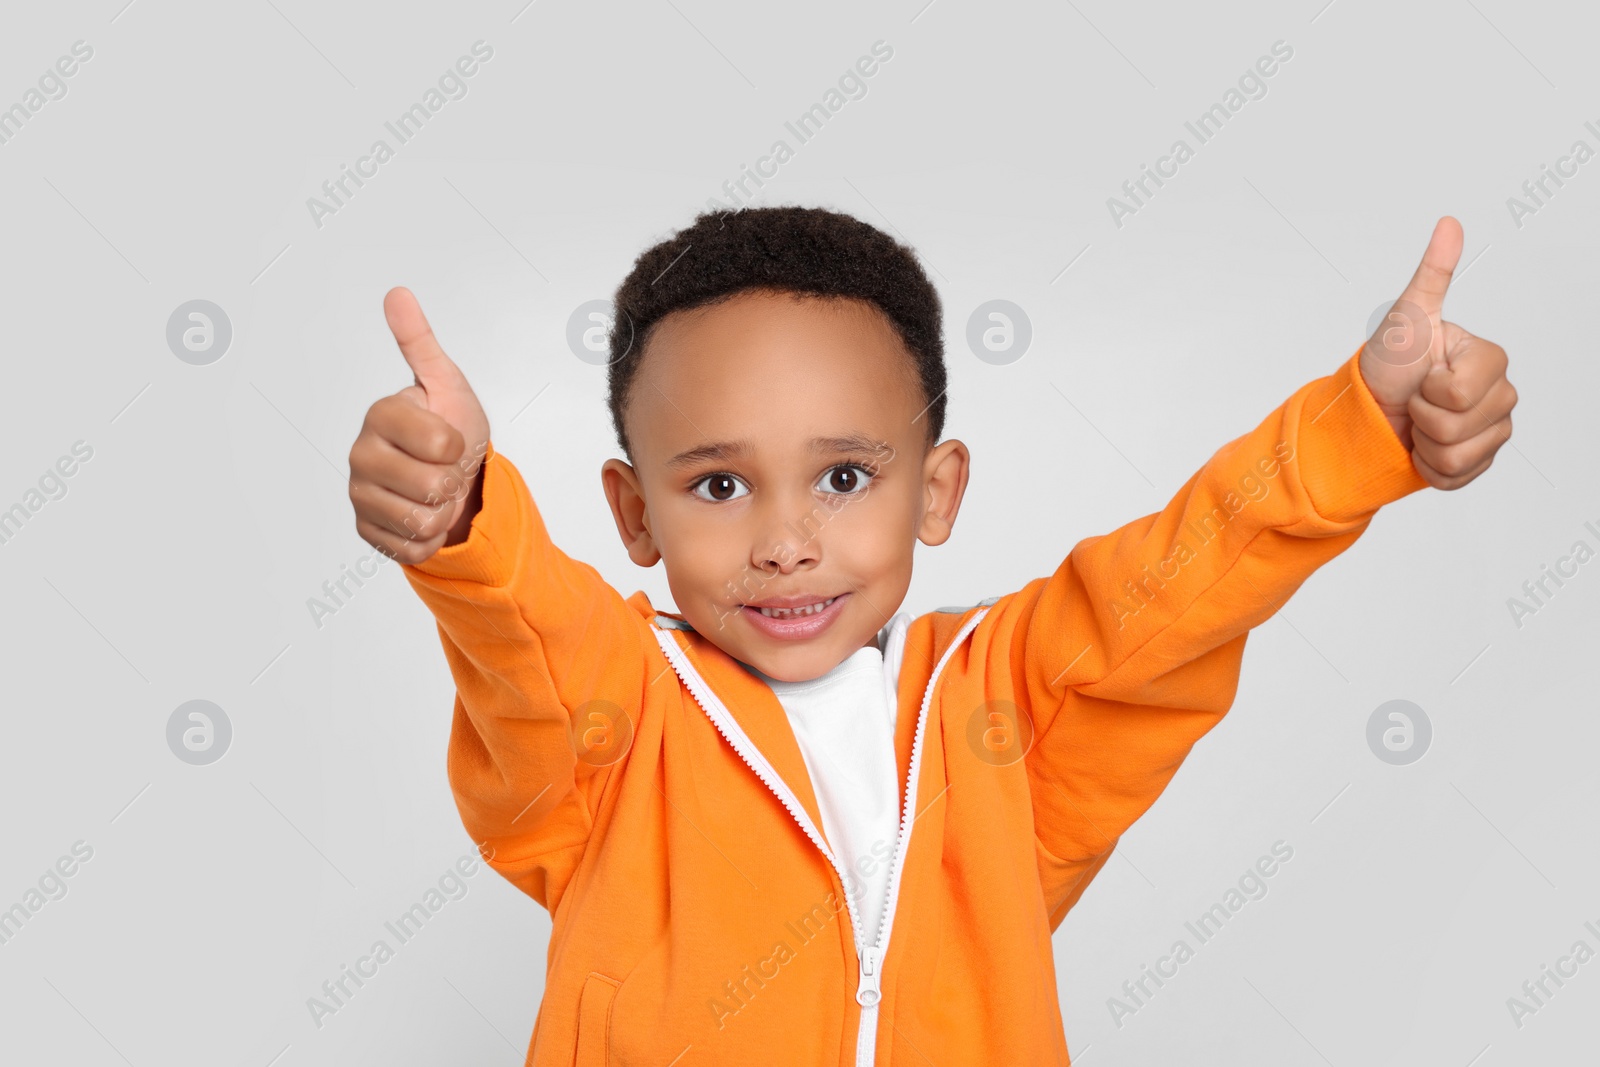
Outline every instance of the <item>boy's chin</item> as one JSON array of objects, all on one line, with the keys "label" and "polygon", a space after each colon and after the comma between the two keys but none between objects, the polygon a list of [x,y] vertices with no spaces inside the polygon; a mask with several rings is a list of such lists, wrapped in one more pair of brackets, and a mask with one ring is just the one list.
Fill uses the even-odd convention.
[{"label": "boy's chin", "polygon": [[779,641],[754,633],[740,635],[735,647],[719,642],[724,651],[772,679],[784,682],[800,682],[812,680],[828,672],[866,642],[847,643],[850,647],[839,645],[844,633],[837,628],[831,628],[828,632],[809,639],[792,641]]},{"label": "boy's chin", "polygon": [[[748,610],[741,607],[714,619],[704,628],[695,628],[730,656],[776,681],[799,682],[812,680],[832,670],[860,648],[876,643],[878,630],[859,635],[852,604],[839,604],[840,614],[820,632],[810,637],[789,637],[770,634],[743,615]],[[845,593],[841,598],[852,602],[855,597]]]},{"label": "boy's chin", "polygon": [[807,651],[793,650],[764,656],[753,649],[744,661],[774,680],[784,682],[803,682],[817,678],[831,670],[841,659],[835,659],[816,649]]},{"label": "boy's chin", "polygon": [[778,662],[771,661],[771,657],[766,657],[766,662],[762,662],[762,657],[756,656],[753,663],[749,658],[745,662],[775,681],[808,681],[821,677],[838,665],[838,662],[830,662],[818,656],[810,656],[810,662],[800,662],[791,654]]}]

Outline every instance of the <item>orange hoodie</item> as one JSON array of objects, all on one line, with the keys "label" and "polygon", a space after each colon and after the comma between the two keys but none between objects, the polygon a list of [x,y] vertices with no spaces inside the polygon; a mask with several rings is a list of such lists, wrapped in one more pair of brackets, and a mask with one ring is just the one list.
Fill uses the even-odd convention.
[{"label": "orange hoodie", "polygon": [[1078,543],[1051,575],[981,605],[920,615],[906,629],[895,741],[904,801],[881,930],[858,932],[796,741],[773,691],[680,617],[655,611],[642,591],[625,598],[552,543],[518,470],[491,449],[469,539],[403,571],[434,615],[458,690],[447,763],[462,822],[496,870],[552,914],[546,985],[526,1062],[533,1067],[653,1067],[761,1063],[876,1066],[1068,1063],[1050,937],[1132,823],[1157,799],[1193,745],[1232,705],[1248,630],[1269,618],[1315,569],[1351,546],[1379,507],[1426,485],[1357,373],[1359,350],[1334,373],[1301,387],[1252,431],[1219,449],[1162,510]]}]

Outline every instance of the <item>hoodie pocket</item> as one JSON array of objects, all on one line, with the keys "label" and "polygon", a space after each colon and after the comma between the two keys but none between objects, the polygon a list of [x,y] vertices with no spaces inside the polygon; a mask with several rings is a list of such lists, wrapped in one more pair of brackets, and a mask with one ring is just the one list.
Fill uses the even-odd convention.
[{"label": "hoodie pocket", "polygon": [[575,1067],[605,1067],[609,1062],[609,1033],[612,1003],[620,982],[598,972],[591,972],[585,980],[580,995],[578,1028]]}]

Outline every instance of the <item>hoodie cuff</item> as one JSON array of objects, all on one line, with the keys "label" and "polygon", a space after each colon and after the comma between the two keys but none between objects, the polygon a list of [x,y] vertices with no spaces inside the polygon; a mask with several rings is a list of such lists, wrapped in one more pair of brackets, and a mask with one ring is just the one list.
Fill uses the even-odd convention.
[{"label": "hoodie cuff", "polygon": [[1358,349],[1335,373],[1312,384],[1301,405],[1298,431],[1302,481],[1315,511],[1330,521],[1341,522],[1363,519],[1384,505],[1429,485],[1412,464],[1411,455],[1385,417],[1360,374],[1359,364],[1362,348]]},{"label": "hoodie cuff", "polygon": [[439,578],[474,582],[500,587],[509,583],[514,573],[520,518],[513,474],[508,460],[498,454],[490,441],[483,462],[482,505],[472,521],[466,541],[439,549],[433,556],[417,565],[403,564],[403,569]]}]

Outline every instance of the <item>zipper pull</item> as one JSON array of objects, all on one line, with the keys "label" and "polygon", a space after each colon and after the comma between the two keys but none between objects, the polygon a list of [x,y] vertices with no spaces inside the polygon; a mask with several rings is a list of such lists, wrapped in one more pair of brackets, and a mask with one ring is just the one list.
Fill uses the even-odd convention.
[{"label": "zipper pull", "polygon": [[880,960],[878,954],[880,950],[875,946],[869,946],[860,955],[860,964],[859,981],[856,996],[857,1003],[865,1007],[871,1007],[876,1005],[881,998],[879,968]]}]

